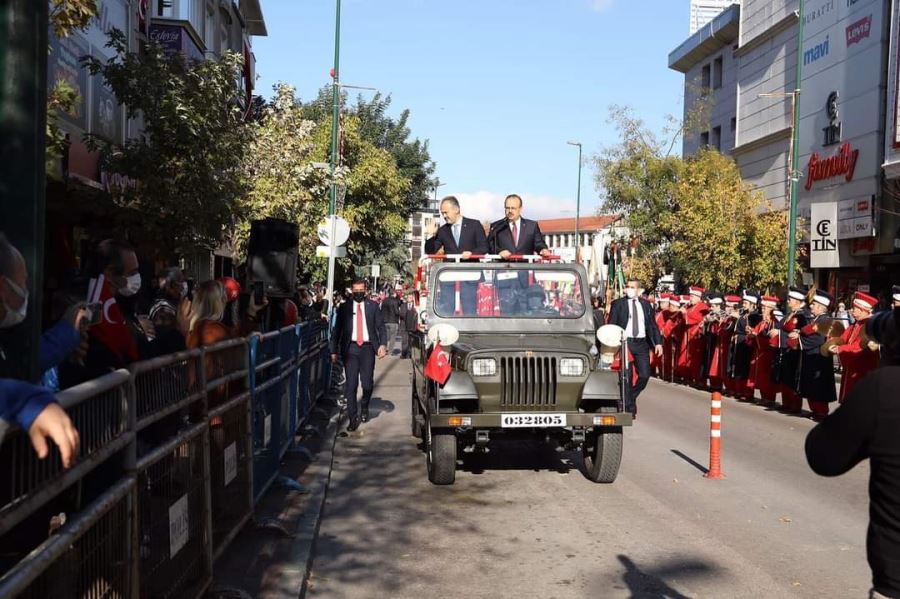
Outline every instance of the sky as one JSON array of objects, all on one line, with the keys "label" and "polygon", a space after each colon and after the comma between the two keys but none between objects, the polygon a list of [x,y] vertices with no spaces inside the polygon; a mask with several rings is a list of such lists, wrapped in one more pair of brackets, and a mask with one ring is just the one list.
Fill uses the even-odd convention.
[{"label": "sky", "polygon": [[[597,214],[601,203],[589,157],[616,142],[617,134],[607,118],[610,104],[627,105],[653,129],[662,130],[666,115],[682,114],[683,75],[667,68],[667,55],[688,37],[688,0],[343,0],[341,18],[340,79],[343,84],[373,87],[391,96],[393,115],[408,107],[412,136],[427,140],[441,185],[438,196],[453,194],[461,200],[463,214],[481,220],[502,218],[503,197],[514,192],[524,197],[523,215],[534,219],[575,217],[579,150],[566,141],[581,141],[584,154],[581,189],[581,215]],[[319,88],[330,83],[329,73],[334,61],[335,0],[261,0],[269,36],[254,38],[258,77],[257,92],[269,98],[277,81],[292,84],[303,101],[315,96]]]}]

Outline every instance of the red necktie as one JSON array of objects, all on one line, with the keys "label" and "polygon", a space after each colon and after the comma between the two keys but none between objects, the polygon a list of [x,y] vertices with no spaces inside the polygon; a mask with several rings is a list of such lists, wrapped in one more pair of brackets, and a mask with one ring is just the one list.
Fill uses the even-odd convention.
[{"label": "red necktie", "polygon": [[514,245],[517,249],[518,243],[518,233],[517,226],[515,222],[513,222],[511,226],[512,228],[512,234]]},{"label": "red necktie", "polygon": [[364,343],[364,325],[365,327],[364,318],[364,304],[357,304],[357,338],[356,342],[359,347],[362,347]]}]

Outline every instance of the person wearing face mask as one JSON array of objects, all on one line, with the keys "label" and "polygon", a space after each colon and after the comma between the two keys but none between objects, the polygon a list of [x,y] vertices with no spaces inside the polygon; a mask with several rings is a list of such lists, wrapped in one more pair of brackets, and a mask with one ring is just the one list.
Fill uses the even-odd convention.
[{"label": "person wearing face mask", "polygon": [[648,383],[650,376],[650,355],[651,347],[659,358],[663,353],[662,339],[656,321],[652,306],[646,301],[639,298],[641,286],[638,280],[628,280],[625,291],[626,297],[613,301],[610,308],[609,324],[617,325],[625,330],[627,338],[627,348],[633,357],[633,364],[638,376],[637,383],[631,387],[627,396],[626,409],[636,415],[638,397]]},{"label": "person wearing face mask", "polygon": [[[17,425],[28,435],[39,458],[44,459],[49,455],[48,438],[53,440],[61,454],[63,466],[67,468],[72,464],[78,452],[79,440],[78,433],[65,411],[57,404],[51,391],[41,386],[10,378],[0,378],[0,443],[11,425]],[[26,318],[28,302],[26,264],[20,252],[0,232],[0,330],[13,329]],[[74,326],[64,318],[55,328],[58,333],[42,336],[40,351],[41,369],[46,370],[67,357],[66,350],[70,353],[78,347],[81,339],[77,328],[86,314],[80,310]],[[0,365],[6,361],[0,346]],[[70,333],[68,346],[63,335],[66,331]]]},{"label": "person wearing face mask", "polygon": [[159,287],[157,299],[149,311],[149,317],[154,327],[156,340],[159,347],[160,353],[166,354],[185,350],[185,336],[189,325],[190,309],[190,302],[187,298],[188,290],[188,284],[181,269],[176,267],[171,267],[163,270],[158,276],[158,283]]},{"label": "person wearing face mask", "polygon": [[[345,397],[348,403],[349,419],[347,430],[351,432],[356,430],[361,422],[367,422],[369,418],[369,405],[374,387],[374,374],[375,358],[382,359],[387,353],[388,334],[381,311],[376,303],[366,299],[366,281],[355,280],[351,288],[352,293],[351,300],[345,303],[337,310],[335,323],[331,338],[331,356],[333,364],[341,357],[345,372]],[[357,391],[360,382],[362,387],[362,407],[358,410]]]}]

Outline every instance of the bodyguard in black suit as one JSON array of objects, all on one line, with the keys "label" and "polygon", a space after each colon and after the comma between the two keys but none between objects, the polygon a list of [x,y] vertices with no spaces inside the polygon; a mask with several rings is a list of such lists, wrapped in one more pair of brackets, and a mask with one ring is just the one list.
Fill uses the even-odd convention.
[{"label": "bodyguard in black suit", "polygon": [[415,295],[411,293],[406,296],[406,302],[400,305],[401,348],[402,348],[401,358],[410,358],[410,334],[416,332],[419,318],[415,305]]},{"label": "bodyguard in black suit", "polygon": [[613,301],[610,308],[609,324],[617,325],[626,331],[628,348],[632,354],[638,377],[637,383],[631,387],[625,408],[636,414],[636,402],[639,395],[646,387],[650,377],[650,351],[652,346],[657,355],[662,356],[662,338],[650,303],[639,298],[640,286],[639,281],[628,281],[626,288],[626,297]]},{"label": "bodyguard in black suit", "polygon": [[[368,421],[369,415],[368,410],[374,386],[374,370],[376,354],[379,360],[387,354],[387,332],[381,312],[376,303],[366,299],[366,283],[362,281],[355,281],[352,286],[353,299],[338,307],[334,329],[331,338],[331,346],[332,362],[336,362],[339,354],[342,358],[346,375],[345,390],[350,416],[348,431],[357,430],[361,418],[363,422]],[[361,381],[363,394],[361,414],[357,405],[357,388]]]},{"label": "bodyguard in black suit", "polygon": [[504,204],[505,218],[492,224],[489,237],[491,253],[507,258],[511,255],[529,255],[540,254],[546,257],[550,252],[537,222],[520,217],[523,203],[521,197],[514,193],[506,197]]},{"label": "bodyguard in black suit", "polygon": [[461,214],[458,200],[453,196],[447,196],[442,200],[440,211],[446,223],[436,231],[430,232],[432,236],[425,241],[425,253],[430,254],[436,254],[442,249],[448,255],[461,254],[466,258],[473,254],[478,255],[487,254],[489,249],[482,225],[475,219],[464,218]]}]

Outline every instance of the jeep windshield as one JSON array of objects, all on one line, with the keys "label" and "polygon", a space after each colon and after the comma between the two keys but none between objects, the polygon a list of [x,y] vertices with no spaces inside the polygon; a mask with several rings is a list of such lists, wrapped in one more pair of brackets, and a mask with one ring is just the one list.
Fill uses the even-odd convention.
[{"label": "jeep windshield", "polygon": [[577,319],[584,315],[585,310],[584,295],[580,278],[575,271],[567,269],[515,269],[499,265],[481,265],[471,268],[442,270],[438,275],[434,291],[434,312],[442,318],[514,318]]}]

